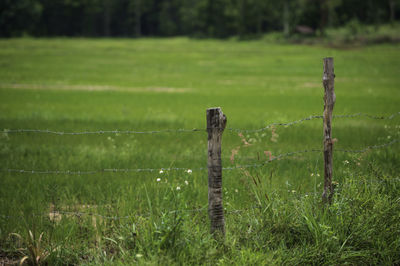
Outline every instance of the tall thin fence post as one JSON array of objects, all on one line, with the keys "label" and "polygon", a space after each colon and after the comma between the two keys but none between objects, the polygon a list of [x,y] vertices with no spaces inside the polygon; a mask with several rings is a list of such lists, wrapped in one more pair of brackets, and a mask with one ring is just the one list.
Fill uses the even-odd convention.
[{"label": "tall thin fence post", "polygon": [[333,165],[333,143],[331,127],[332,118],[332,114],[336,98],[334,90],[334,80],[335,76],[334,71],[334,62],[333,58],[323,58],[323,66],[324,72],[323,76],[324,96],[324,111],[323,115],[324,133],[324,190],[322,195],[322,199],[324,203],[330,203],[332,199],[333,195],[332,177]]},{"label": "tall thin fence post", "polygon": [[208,142],[208,197],[209,205],[208,209],[211,226],[211,233],[215,233],[225,236],[225,225],[222,201],[222,172],[221,153],[222,135],[226,125],[227,119],[220,108],[218,107],[207,109],[207,120]]}]

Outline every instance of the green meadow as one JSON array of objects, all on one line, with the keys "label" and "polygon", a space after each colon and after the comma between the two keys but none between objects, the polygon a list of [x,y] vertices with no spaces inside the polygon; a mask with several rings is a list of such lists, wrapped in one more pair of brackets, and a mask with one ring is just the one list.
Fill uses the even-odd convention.
[{"label": "green meadow", "polygon": [[[151,39],[26,39],[0,39],[0,262],[17,263],[25,257],[25,262],[54,265],[141,264],[272,265],[312,264],[316,265],[353,264],[400,265],[400,158],[399,154],[400,124],[400,47],[393,43],[342,49],[313,46],[271,43],[265,40],[243,41],[194,40],[185,38]],[[223,135],[222,156],[223,167],[238,167],[223,171],[223,202],[225,210],[226,236],[223,242],[210,236],[207,209],[207,159],[207,134],[205,130],[177,133],[177,129],[206,129],[206,108],[220,106],[229,121]],[[333,115],[367,114],[391,119],[376,119],[365,116],[335,118],[333,122],[334,152],[334,169],[335,195],[331,205],[325,207],[321,201],[324,165],[322,152],[300,153],[267,163],[271,158],[294,151],[322,149],[323,134],[322,119],[314,119],[289,126],[274,126],[258,131],[272,123],[285,123],[323,113],[322,61],[324,57],[334,57],[336,102]],[[141,134],[108,133],[75,135],[9,131],[18,129],[36,129],[63,132],[112,131],[172,131]],[[66,171],[100,171],[93,174],[65,174]],[[109,172],[101,169],[131,169],[131,171]],[[392,145],[373,149],[365,148],[388,143]],[[8,172],[9,168],[37,172]],[[357,153],[339,150],[364,150]],[[247,168],[239,165],[259,165]],[[139,171],[133,169],[155,169]]]}]

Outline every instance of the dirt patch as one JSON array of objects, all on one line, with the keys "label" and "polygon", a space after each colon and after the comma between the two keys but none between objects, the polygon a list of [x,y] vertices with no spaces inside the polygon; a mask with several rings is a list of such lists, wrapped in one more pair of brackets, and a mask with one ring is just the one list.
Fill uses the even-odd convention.
[{"label": "dirt patch", "polygon": [[16,258],[8,257],[4,254],[1,254],[0,252],[0,266],[13,265],[19,265],[20,260]]},{"label": "dirt patch", "polygon": [[305,88],[320,88],[322,85],[322,83],[315,83],[311,82],[307,82],[301,85],[303,86],[300,87]]},{"label": "dirt patch", "polygon": [[139,88],[114,86],[92,85],[61,85],[53,84],[55,85],[41,84],[29,84],[7,83],[0,83],[0,88],[26,89],[41,90],[71,90],[94,91],[121,91],[144,92],[154,92],[177,93],[182,93],[190,91],[190,89],[186,88],[157,87]]}]

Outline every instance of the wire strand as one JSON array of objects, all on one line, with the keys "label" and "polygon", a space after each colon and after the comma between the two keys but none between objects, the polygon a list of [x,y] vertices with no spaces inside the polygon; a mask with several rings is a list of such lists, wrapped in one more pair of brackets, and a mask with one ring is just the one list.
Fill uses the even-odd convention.
[{"label": "wire strand", "polygon": [[[26,133],[39,133],[59,135],[61,136],[66,135],[91,135],[100,134],[98,135],[107,134],[148,134],[171,133],[180,133],[207,132],[207,128],[205,129],[194,128],[192,129],[174,129],[156,130],[146,131],[124,130],[106,130],[90,131],[72,132],[58,131],[46,129],[3,129],[3,133],[7,134]],[[302,123],[303,122],[312,120],[317,119],[321,119],[324,117],[321,115],[311,115],[311,116],[290,122],[272,123],[264,127],[257,129],[250,129],[228,128],[226,130],[234,132],[252,133],[261,132],[275,126],[283,126],[287,127]],[[400,111],[389,116],[377,116],[364,113],[359,113],[347,115],[334,115],[333,118],[345,118],[366,117],[371,119],[382,120],[390,120],[400,115]]]},{"label": "wire strand", "polygon": [[[184,167],[176,168],[171,167],[167,168],[147,168],[125,169],[106,169],[85,171],[77,170],[72,171],[68,170],[36,170],[14,169],[1,169],[2,172],[15,173],[40,174],[50,174],[77,175],[85,175],[103,173],[118,173],[141,172],[146,172],[169,171],[187,171],[187,172],[208,170],[208,167],[193,168],[189,167],[182,168]],[[274,161],[284,159],[284,158],[300,154],[308,153],[323,152],[323,149],[305,149],[307,150],[293,151],[277,155],[273,158],[262,163],[256,164],[252,164],[238,165],[230,167],[223,167],[222,170],[228,170],[226,171],[241,169],[262,167],[263,166]],[[391,141],[391,142],[379,145],[368,146],[363,149],[354,150],[342,149],[334,149],[334,151],[350,153],[361,153],[365,152],[369,150],[379,149],[387,147],[399,142],[399,139],[395,139]]]}]

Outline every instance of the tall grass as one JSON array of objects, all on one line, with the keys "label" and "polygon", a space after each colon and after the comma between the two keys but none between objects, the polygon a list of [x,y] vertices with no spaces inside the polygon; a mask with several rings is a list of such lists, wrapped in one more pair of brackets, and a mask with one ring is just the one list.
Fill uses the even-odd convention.
[{"label": "tall grass", "polygon": [[[62,136],[34,133],[14,134],[3,131],[0,135],[0,169],[81,170],[155,168],[154,172],[103,173],[87,175],[0,173],[0,259],[17,261],[22,258],[21,251],[29,257],[29,243],[41,243],[42,262],[52,264],[372,264],[399,264],[399,167],[398,144],[382,149],[356,153],[334,152],[335,197],[331,206],[322,206],[321,201],[323,168],[322,153],[299,154],[258,167],[223,172],[223,188],[227,235],[223,243],[214,240],[210,234],[207,210],[207,170],[195,170],[207,164],[207,136],[205,132],[127,135],[121,134]],[[205,109],[220,105],[228,118],[228,128],[256,129],[272,122],[287,122],[322,112],[322,57],[334,55],[335,61],[337,103],[333,114],[364,112],[377,115],[387,115],[398,111],[399,55],[397,45],[370,46],[348,51],[315,47],[268,44],[263,41],[240,42],[203,40],[197,41],[178,38],[158,40],[30,39],[0,40],[0,129],[32,128],[66,131],[107,130],[144,130],[205,128]],[[262,164],[272,157],[286,152],[308,149],[320,149],[322,145],[322,120],[314,120],[288,127],[276,127],[257,133],[242,133],[226,130],[223,136],[222,158],[224,167],[248,164]],[[400,137],[398,117],[391,120],[379,120],[360,117],[334,119],[333,134],[338,141],[333,149],[358,149],[371,145],[386,143]],[[158,171],[170,167],[180,167],[191,171]]]}]

